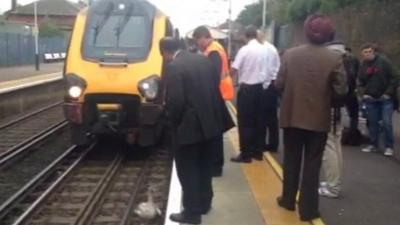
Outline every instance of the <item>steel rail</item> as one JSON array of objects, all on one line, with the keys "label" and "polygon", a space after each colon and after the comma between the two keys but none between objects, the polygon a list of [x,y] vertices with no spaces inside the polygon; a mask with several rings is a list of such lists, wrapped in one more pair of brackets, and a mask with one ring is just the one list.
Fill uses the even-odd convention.
[{"label": "steel rail", "polygon": [[129,220],[133,210],[135,201],[139,190],[140,190],[141,185],[143,182],[145,178],[146,171],[147,171],[149,167],[150,161],[148,158],[145,163],[145,164],[140,172],[139,176],[137,180],[137,183],[133,192],[131,196],[130,197],[128,205],[123,217],[120,223],[120,225],[125,225],[129,224]]},{"label": "steel rail", "polygon": [[122,163],[123,158],[120,153],[115,157],[115,158],[98,184],[98,185],[92,193],[88,201],[81,210],[79,214],[75,220],[72,224],[79,225],[84,225],[88,224],[88,220],[91,216],[91,214],[96,208],[97,203],[100,201],[103,195],[107,189],[111,182],[110,181],[114,176],[120,167]]},{"label": "steel rail", "polygon": [[75,144],[67,150],[60,156],[49,165],[26,184],[17,192],[12,196],[5,201],[1,206],[0,204],[0,221],[5,217],[7,213],[9,213],[12,208],[16,205],[27,195],[35,188],[37,187],[39,183],[49,177],[54,170],[62,160],[66,158],[69,154],[78,148]]},{"label": "steel rail", "polygon": [[66,120],[63,121],[52,126],[35,135],[16,145],[0,155],[0,170],[7,166],[13,160],[17,158],[17,156],[21,156],[24,153],[30,148],[34,145],[42,141],[47,138],[51,135],[65,127],[68,123]]},{"label": "steel rail", "polygon": [[55,103],[44,107],[28,114],[24,115],[9,122],[4,124],[0,125],[0,130],[11,126],[24,120],[34,116],[40,113],[55,107],[60,105],[64,102],[62,101],[60,101]]},{"label": "steel rail", "polygon": [[88,147],[78,159],[61,175],[58,178],[46,191],[42,193],[43,194],[34,201],[29,207],[13,224],[14,225],[19,225],[25,222],[29,217],[56,189],[64,180],[82,161],[94,147],[97,143],[93,143],[90,147]]}]

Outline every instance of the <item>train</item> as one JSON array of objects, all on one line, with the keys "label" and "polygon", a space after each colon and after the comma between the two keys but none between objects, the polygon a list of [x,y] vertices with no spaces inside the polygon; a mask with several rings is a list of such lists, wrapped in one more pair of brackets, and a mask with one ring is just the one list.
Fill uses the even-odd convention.
[{"label": "train", "polygon": [[152,4],[144,0],[97,0],[78,14],[72,32],[65,62],[63,75],[65,86],[65,95],[63,107],[65,118],[70,122],[72,142],[77,145],[88,145],[91,136],[106,135],[124,136],[129,143],[144,146],[156,145],[162,136],[164,108],[163,104],[164,92],[162,87],[161,76],[165,64],[159,50],[159,40],[167,36],[174,37],[178,32],[173,26],[169,17]]}]

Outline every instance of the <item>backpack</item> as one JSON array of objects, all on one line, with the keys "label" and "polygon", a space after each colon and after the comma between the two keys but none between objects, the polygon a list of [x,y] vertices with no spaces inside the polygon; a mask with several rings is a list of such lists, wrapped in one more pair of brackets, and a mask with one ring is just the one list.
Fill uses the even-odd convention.
[{"label": "backpack", "polygon": [[331,107],[335,109],[339,109],[345,106],[346,103],[348,98],[348,95],[339,95],[335,93],[333,93],[331,101]]},{"label": "backpack", "polygon": [[357,79],[359,67],[359,60],[353,55],[349,53],[348,53],[343,56],[343,62],[344,68],[346,72],[348,85],[349,87],[349,94],[355,93],[354,92],[357,86]]},{"label": "backpack", "polygon": [[342,145],[358,146],[362,144],[362,136],[361,132],[357,129],[356,130],[348,128],[344,128],[343,130],[342,137]]},{"label": "backpack", "polygon": [[363,135],[360,131],[361,130],[357,129],[344,128],[342,133],[342,137],[341,141],[342,145],[355,146],[359,146],[361,145],[371,143],[368,141],[370,141],[368,137]]},{"label": "backpack", "polygon": [[355,57],[351,55],[346,54],[344,55],[343,56],[343,63],[346,74],[348,93],[345,95],[339,95],[334,91],[333,90],[332,102],[332,108],[339,108],[344,107],[349,97],[353,95],[356,88],[356,84],[358,67],[358,61]]}]

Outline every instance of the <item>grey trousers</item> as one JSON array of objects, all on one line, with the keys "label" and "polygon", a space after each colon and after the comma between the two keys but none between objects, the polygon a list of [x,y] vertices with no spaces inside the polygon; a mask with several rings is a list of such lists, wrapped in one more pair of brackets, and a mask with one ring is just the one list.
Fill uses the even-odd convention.
[{"label": "grey trousers", "polygon": [[327,142],[325,148],[323,156],[321,175],[321,180],[323,180],[324,185],[328,190],[334,194],[339,194],[341,187],[341,177],[343,164],[342,151],[342,147],[341,143],[343,126],[339,121],[336,125],[336,131],[334,133],[333,124],[331,130],[328,134]]}]

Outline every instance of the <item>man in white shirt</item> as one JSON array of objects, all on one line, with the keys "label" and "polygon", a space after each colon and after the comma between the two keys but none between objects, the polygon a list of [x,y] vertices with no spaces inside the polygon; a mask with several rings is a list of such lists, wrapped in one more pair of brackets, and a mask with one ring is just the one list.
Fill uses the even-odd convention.
[{"label": "man in white shirt", "polygon": [[266,51],[266,47],[257,41],[257,29],[251,26],[246,29],[245,35],[248,43],[239,50],[232,65],[232,72],[233,76],[238,76],[239,91],[237,97],[238,119],[240,149],[241,153],[237,156],[232,158],[231,161],[236,162],[250,163],[253,159],[262,160],[263,154],[258,145],[259,141],[259,131],[263,128],[261,106],[261,100],[263,93],[263,85],[266,81],[268,68],[267,62],[268,58],[268,51]]},{"label": "man in white shirt", "polygon": [[[278,99],[279,93],[276,89],[274,85],[280,66],[280,57],[277,50],[274,45],[266,41],[265,33],[259,30],[258,33],[258,41],[265,46],[268,56],[267,60],[265,63],[267,66],[267,75],[266,80],[263,85],[263,94],[261,103],[262,109],[262,118],[263,126],[259,133],[259,142],[258,147],[264,150],[272,152],[276,152],[278,150],[279,142],[279,125],[277,112],[278,104]],[[266,139],[267,129],[268,131],[268,144],[266,144]]]}]

